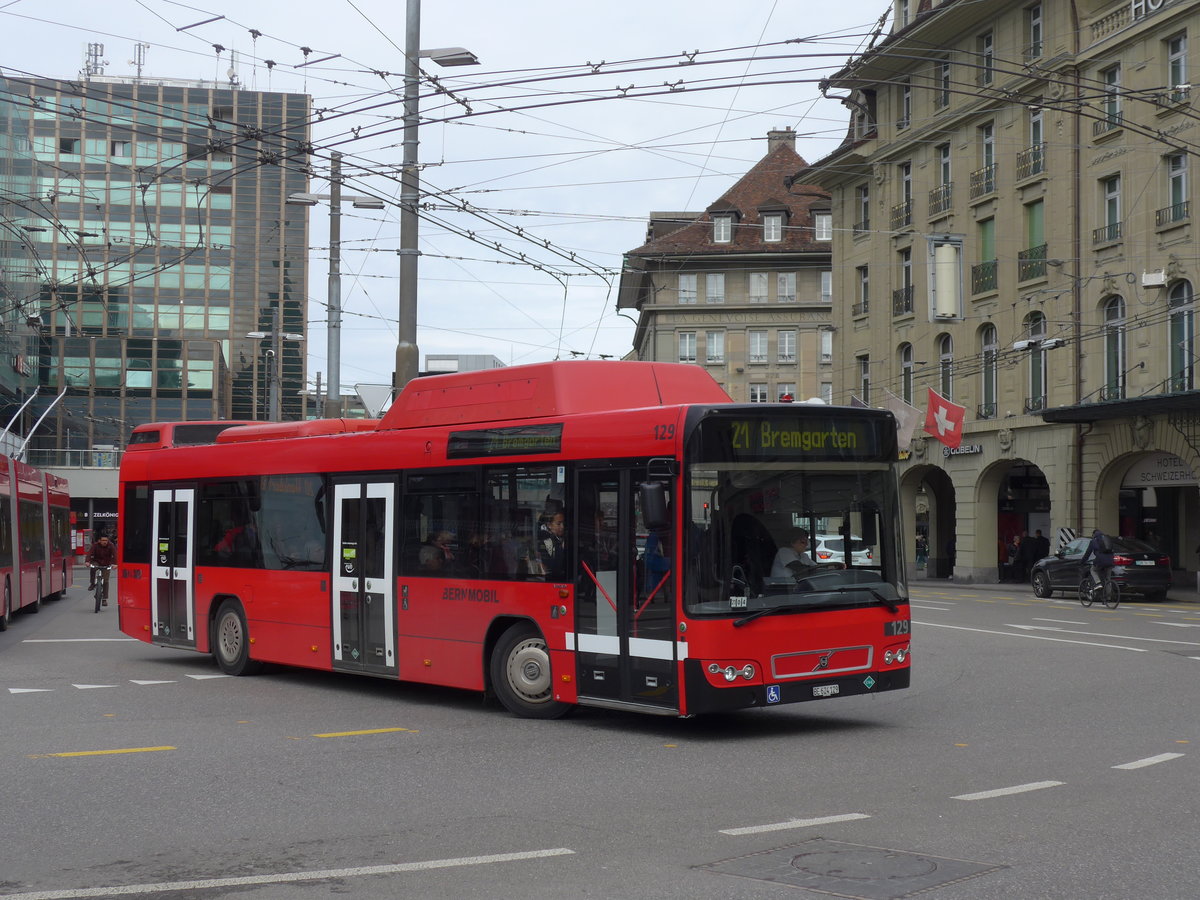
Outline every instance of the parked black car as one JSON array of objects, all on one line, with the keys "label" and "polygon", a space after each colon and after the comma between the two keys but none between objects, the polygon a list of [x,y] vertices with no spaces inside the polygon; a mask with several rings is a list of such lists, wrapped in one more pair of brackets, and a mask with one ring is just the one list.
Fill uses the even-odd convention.
[{"label": "parked black car", "polygon": [[[1120,584],[1122,592],[1142,596],[1149,600],[1164,600],[1171,585],[1171,558],[1142,541],[1124,537],[1112,537],[1115,566],[1112,571],[1112,579]],[[1039,560],[1032,566],[1031,579],[1035,595],[1045,598],[1057,591],[1075,596],[1082,576],[1081,560],[1091,539],[1085,537],[1073,540],[1054,555]]]}]

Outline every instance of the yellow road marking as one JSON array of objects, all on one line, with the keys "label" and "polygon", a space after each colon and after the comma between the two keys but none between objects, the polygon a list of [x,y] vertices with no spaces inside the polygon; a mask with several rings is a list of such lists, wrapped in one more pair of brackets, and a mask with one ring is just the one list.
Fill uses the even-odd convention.
[{"label": "yellow road marking", "polygon": [[156,747],[129,748],[106,750],[77,751],[30,755],[30,758],[57,758],[125,754],[177,750],[175,746],[160,746]]},{"label": "yellow road marking", "polygon": [[409,733],[420,733],[415,730],[397,727],[385,728],[329,733],[314,734],[313,737],[320,738],[331,738],[352,736],[378,734],[402,732]]}]

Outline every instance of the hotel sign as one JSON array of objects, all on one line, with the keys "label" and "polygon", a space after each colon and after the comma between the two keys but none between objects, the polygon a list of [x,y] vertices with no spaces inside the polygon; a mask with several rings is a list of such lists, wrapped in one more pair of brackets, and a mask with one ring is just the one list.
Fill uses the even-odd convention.
[{"label": "hotel sign", "polygon": [[1170,4],[1171,0],[1130,0],[1130,10],[1133,21],[1137,21],[1157,12],[1164,7]]}]

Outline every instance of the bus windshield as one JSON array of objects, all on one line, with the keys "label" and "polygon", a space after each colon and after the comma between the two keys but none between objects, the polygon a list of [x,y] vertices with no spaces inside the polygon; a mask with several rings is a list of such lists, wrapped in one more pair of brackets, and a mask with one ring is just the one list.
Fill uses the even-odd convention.
[{"label": "bus windshield", "polygon": [[790,611],[817,608],[893,605],[901,595],[903,580],[900,572],[897,495],[891,468],[886,464],[813,463],[799,468],[788,463],[748,463],[694,466],[688,474],[690,524],[685,537],[685,557],[692,572],[685,601],[688,615],[744,616],[762,610]]}]

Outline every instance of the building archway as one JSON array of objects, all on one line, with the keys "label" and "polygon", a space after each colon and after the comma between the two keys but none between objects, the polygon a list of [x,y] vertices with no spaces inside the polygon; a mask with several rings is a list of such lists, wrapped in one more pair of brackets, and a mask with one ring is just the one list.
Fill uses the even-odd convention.
[{"label": "building archway", "polygon": [[[993,571],[997,579],[1024,583],[1028,578],[1030,568],[1035,560],[1059,547],[1057,536],[1052,526],[1051,494],[1048,482],[1040,467],[1025,458],[995,462],[981,473],[976,485],[976,564],[986,570],[987,548],[994,548],[996,566]],[[1044,539],[1039,548],[1034,542],[1039,531]],[[1027,540],[1031,542],[1022,550],[1019,545]]]},{"label": "building archway", "polygon": [[902,506],[910,529],[908,552],[913,552],[916,540],[924,540],[928,552],[924,568],[912,570],[915,577],[948,578],[952,577],[956,550],[956,496],[954,486],[948,474],[941,467],[926,465],[914,467],[903,474],[900,485]]},{"label": "building archway", "polygon": [[1187,462],[1171,452],[1155,450],[1127,454],[1113,461],[1101,476],[1097,489],[1097,526],[1114,534],[1140,539],[1171,557],[1173,570],[1188,569],[1194,561],[1192,552],[1196,547],[1195,536],[1200,529],[1200,514],[1197,502],[1200,478]]}]

